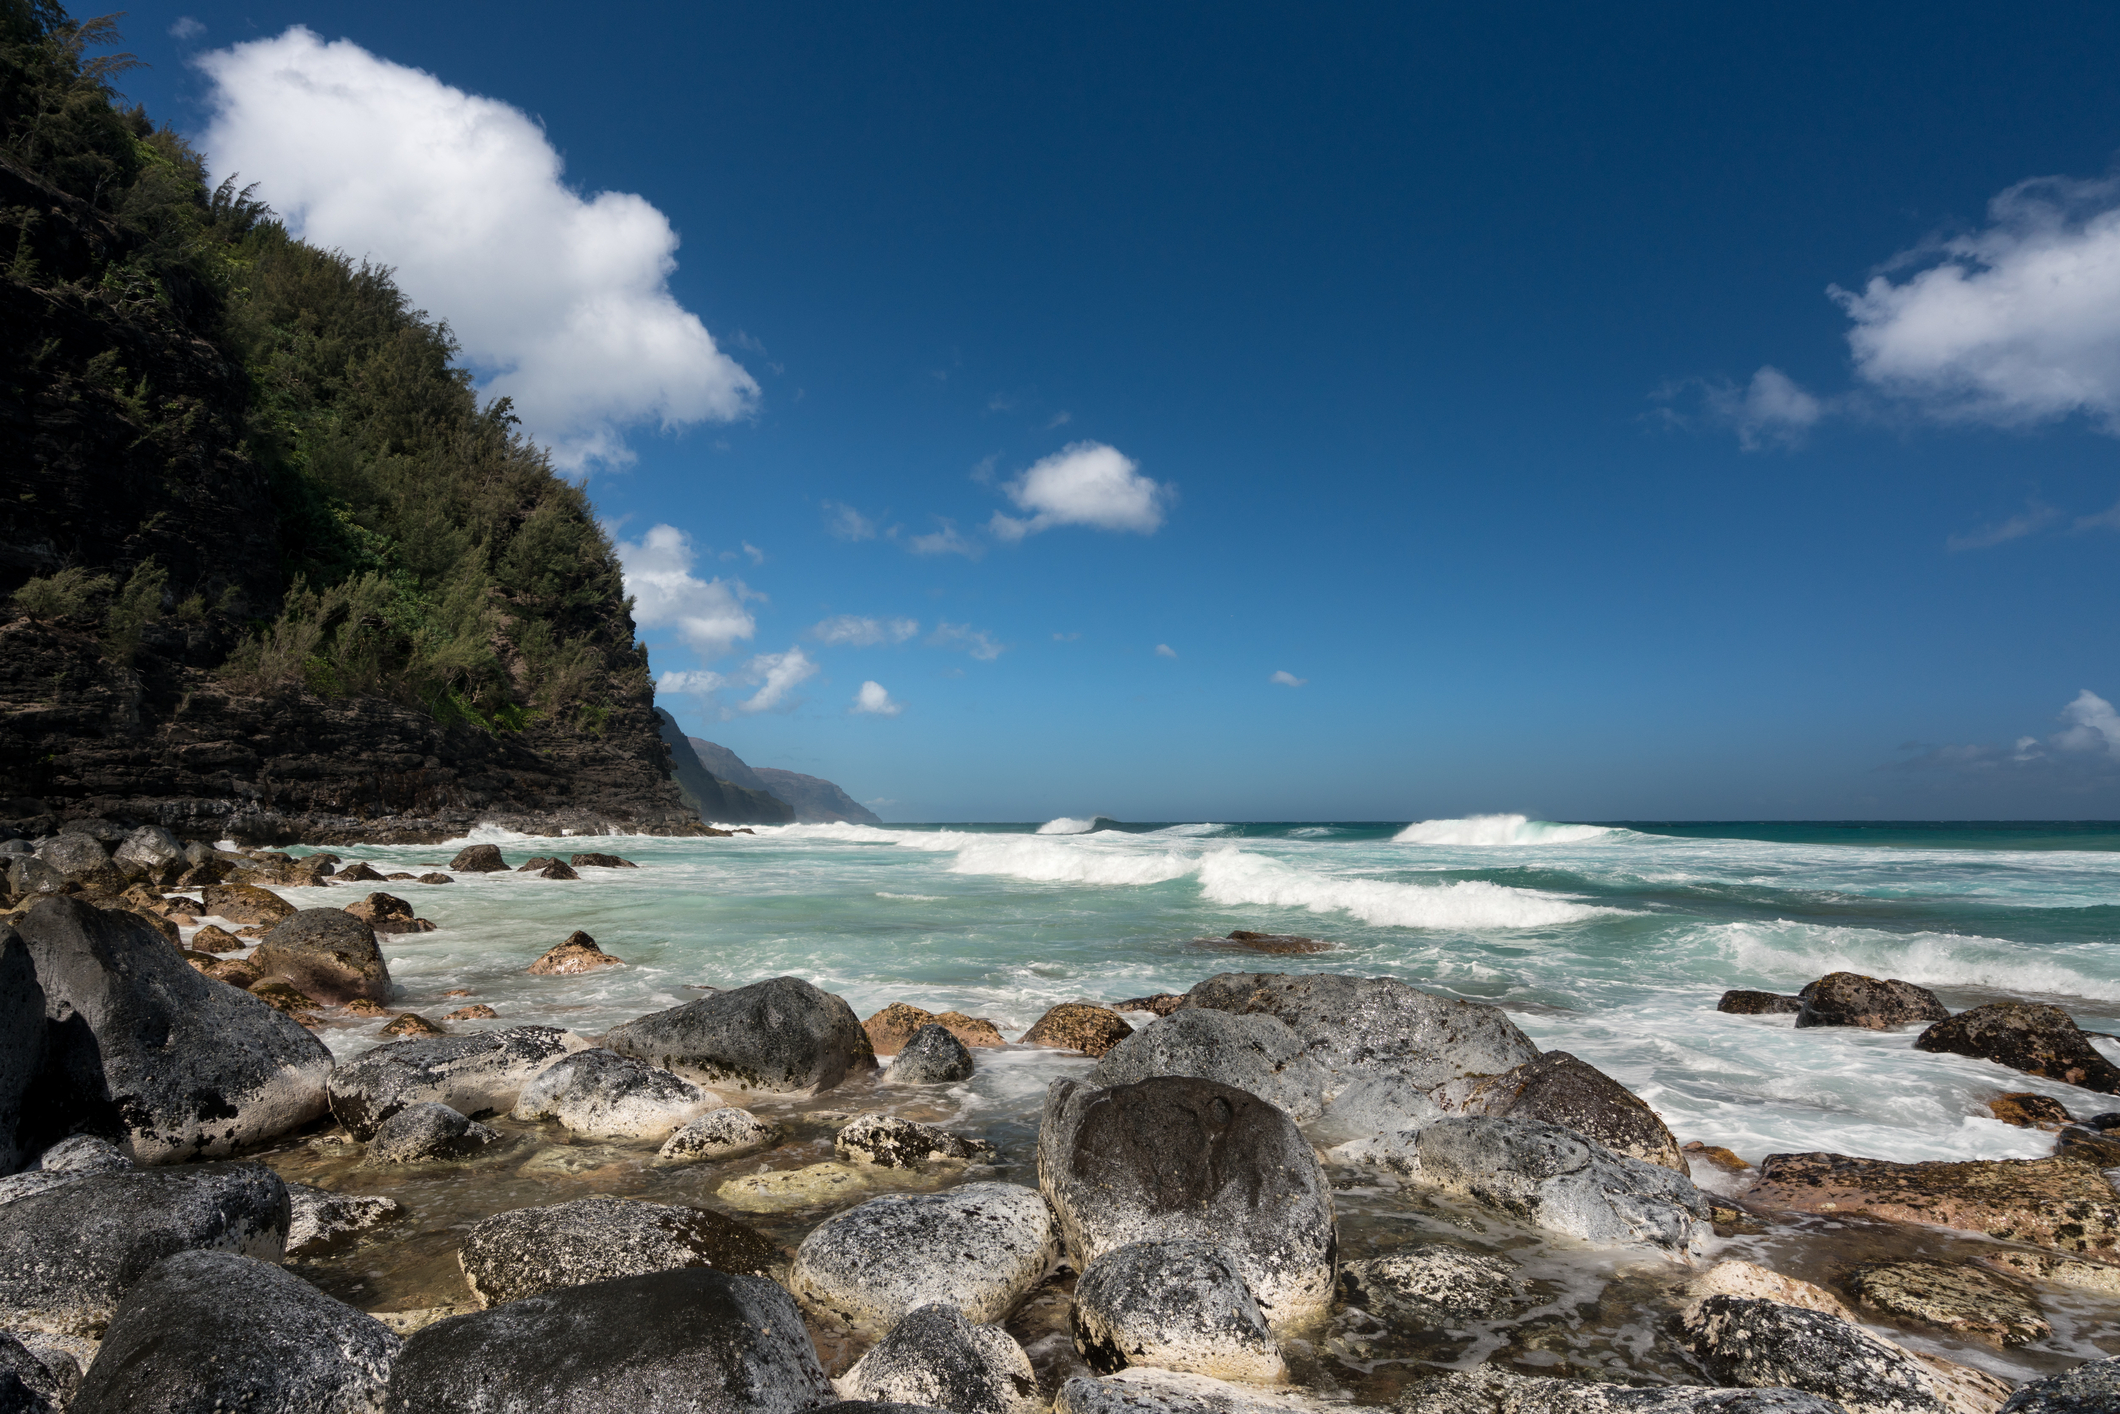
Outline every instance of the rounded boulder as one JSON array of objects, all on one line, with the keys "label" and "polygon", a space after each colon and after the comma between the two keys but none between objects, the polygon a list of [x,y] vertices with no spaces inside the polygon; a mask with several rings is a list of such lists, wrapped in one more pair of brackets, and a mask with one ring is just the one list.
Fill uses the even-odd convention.
[{"label": "rounded boulder", "polygon": [[977,1325],[1002,1320],[1031,1292],[1058,1259],[1058,1237],[1046,1204],[1036,1191],[1010,1184],[983,1181],[931,1194],[889,1195],[872,1199],[825,1221],[810,1233],[797,1250],[788,1285],[804,1309],[820,1319],[881,1335],[919,1307],[939,1303],[953,1307]]},{"label": "rounded boulder", "polygon": [[1043,1414],[1035,1371],[1021,1346],[999,1326],[975,1324],[954,1307],[939,1304],[918,1308],[901,1321],[836,1383],[840,1392],[854,1399],[946,1409],[958,1414]]},{"label": "rounded boulder", "polygon": [[968,1048],[941,1025],[931,1023],[922,1027],[900,1048],[884,1077],[889,1083],[905,1085],[953,1083],[969,1079],[974,1072],[974,1061]]},{"label": "rounded boulder", "polygon": [[410,1105],[429,1101],[444,1104],[470,1116],[508,1111],[516,1104],[524,1087],[547,1066],[565,1054],[586,1048],[586,1042],[572,1033],[550,1026],[523,1026],[468,1035],[403,1041],[379,1046],[329,1074],[330,1113],[357,1139],[370,1139],[384,1120]]},{"label": "rounded boulder", "polygon": [[2120,1093],[2120,1070],[2095,1049],[2072,1017],[2056,1006],[2018,1002],[1988,1003],[1930,1025],[1913,1043],[1916,1050],[1964,1055],[2104,1093]]},{"label": "rounded boulder", "polygon": [[1229,1253],[1217,1244],[1190,1239],[1142,1241],[1104,1253],[1089,1262],[1077,1281],[1070,1321],[1076,1348],[1090,1368],[1104,1375],[1139,1364],[1217,1377],[1275,1383],[1287,1380],[1287,1367],[1265,1318]]},{"label": "rounded boulder", "polygon": [[720,1105],[717,1097],[671,1072],[601,1047],[574,1052],[552,1063],[525,1085],[511,1113],[515,1119],[527,1121],[551,1120],[582,1136],[605,1139],[661,1139],[693,1118]]},{"label": "rounded boulder", "polygon": [[559,1289],[677,1269],[705,1268],[764,1276],[785,1257],[773,1243],[734,1220],[713,1211],[604,1197],[591,1197],[550,1206],[511,1210],[476,1223],[459,1250],[459,1261],[472,1290],[482,1304],[489,1307]]},{"label": "rounded boulder", "polygon": [[326,1005],[342,1005],[359,997],[382,1002],[390,996],[392,986],[373,926],[339,908],[303,909],[272,926],[248,960],[265,976],[279,978]]},{"label": "rounded boulder", "polygon": [[760,1119],[748,1111],[735,1107],[721,1107],[707,1112],[686,1124],[669,1137],[658,1152],[657,1163],[669,1164],[697,1162],[731,1157],[772,1147],[785,1138],[786,1131],[780,1126]]},{"label": "rounded boulder", "polygon": [[865,1033],[847,1002],[795,977],[779,977],[718,993],[625,1023],[605,1033],[604,1044],[617,1053],[633,1056],[715,1088],[774,1093],[823,1092],[856,1070],[874,1067],[874,1056]]},{"label": "rounded boulder", "polygon": [[1218,1082],[1267,1099],[1301,1122],[1317,1118],[1323,1111],[1327,1072],[1305,1049],[1299,1037],[1277,1018],[1261,1014],[1243,1015],[1209,1009],[1183,1009],[1127,1036],[1101,1058],[1088,1083],[1106,1088],[1164,1076],[1194,1077]]}]

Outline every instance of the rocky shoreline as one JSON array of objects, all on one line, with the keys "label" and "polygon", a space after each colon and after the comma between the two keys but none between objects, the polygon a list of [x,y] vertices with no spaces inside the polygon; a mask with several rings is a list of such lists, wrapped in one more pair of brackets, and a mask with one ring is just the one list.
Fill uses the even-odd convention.
[{"label": "rocky shoreline", "polygon": [[[1224,971],[1177,995],[1057,1005],[1013,1043],[987,1019],[896,1004],[862,1020],[844,1000],[794,976],[719,990],[585,1037],[558,1026],[401,1015],[377,934],[421,930],[417,904],[371,886],[440,887],[449,874],[387,876],[332,856],[189,847],[152,827],[0,842],[9,898],[0,925],[0,1406],[0,1410],[939,1410],[1007,1414],[1394,1408],[1412,1414],[1520,1414],[1599,1409],[2057,1414],[2119,1406],[2120,1260],[2120,1112],[2077,1117],[2041,1094],[1998,1094],[1996,1117],[2056,1134],[2051,1158],[1906,1164],[1828,1153],[1739,1156],[1680,1141],[1641,1097],[1565,1051],[1543,1052],[1499,1010],[1380,977]],[[1915,1044],[2113,1094],[2120,1075],[2058,1009],[2003,1001],[1956,1014],[1912,984],[1836,973],[1791,998],[1733,992],[1723,1010],[1795,1014],[1798,1027],[1924,1028]],[[459,853],[452,874],[508,868],[552,879],[630,866],[611,854],[514,860],[483,845]],[[1044,1081],[1042,1104],[984,1119],[954,1098],[982,1070]],[[408,1034],[339,1063],[311,1028],[366,1017]],[[532,966],[557,979],[624,964],[578,932]]]}]

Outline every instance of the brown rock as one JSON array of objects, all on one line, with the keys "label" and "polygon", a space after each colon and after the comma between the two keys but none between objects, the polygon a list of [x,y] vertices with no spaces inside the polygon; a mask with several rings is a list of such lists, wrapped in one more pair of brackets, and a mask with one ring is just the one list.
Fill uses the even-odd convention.
[{"label": "brown rock", "polygon": [[459,1008],[446,1014],[444,1020],[451,1021],[495,1018],[498,1014],[493,1007],[482,1004],[475,1004]]},{"label": "brown rock", "polygon": [[1613,1078],[1564,1051],[1548,1051],[1534,1060],[1477,1084],[1468,1093],[1462,1108],[1468,1114],[1554,1123],[1595,1140],[1618,1153],[1685,1174],[1690,1170],[1677,1142],[1656,1112]]},{"label": "brown rock", "polygon": [[205,974],[242,990],[252,990],[263,978],[263,974],[244,959],[217,958],[207,965],[194,964]]},{"label": "brown rock", "polygon": [[408,872],[393,872],[384,875],[385,881],[416,881],[416,876]]},{"label": "brown rock", "polygon": [[173,895],[162,898],[163,907],[172,916],[178,913],[202,915],[208,912],[201,901],[180,895]]},{"label": "brown rock", "polygon": [[734,831],[722,829],[710,826],[703,826],[700,833],[704,837],[733,837]]},{"label": "brown rock", "polygon": [[1186,999],[1183,994],[1169,994],[1165,993],[1119,1001],[1112,1004],[1112,1009],[1119,1012],[1149,1012],[1161,1019],[1184,1007]]},{"label": "brown rock", "polygon": [[554,857],[546,856],[534,856],[515,868],[517,872],[529,872],[534,873],[552,864],[559,862]]},{"label": "brown rock", "polygon": [[262,972],[280,977],[328,1004],[341,1004],[358,995],[386,1001],[392,992],[388,970],[372,926],[342,910],[327,908],[304,909],[273,927],[261,940],[251,959]]},{"label": "brown rock", "polygon": [[2081,1160],[2101,1169],[2120,1167],[2120,1135],[2082,1125],[2071,1124],[2059,1131],[2055,1154]]},{"label": "brown rock", "polygon": [[400,1015],[381,1029],[383,1034],[395,1036],[438,1036],[446,1034],[443,1029],[415,1013],[407,1012]]},{"label": "brown rock", "polygon": [[381,1016],[390,1014],[388,1008],[373,999],[365,997],[356,997],[345,1004],[344,1010],[355,1016]]},{"label": "brown rock", "polygon": [[496,872],[508,869],[497,845],[490,844],[474,844],[463,849],[452,859],[449,868],[458,872]]},{"label": "brown rock", "polygon": [[1746,1196],[1752,1207],[1829,1214],[1866,1214],[1881,1220],[1936,1225],[2069,1252],[2108,1254],[2120,1246],[2120,1196],[2096,1167],[2072,1158],[1899,1163],[1827,1153],[1772,1154],[1761,1163],[1760,1178]]},{"label": "brown rock", "polygon": [[1724,992],[1715,1009],[1722,1013],[1744,1015],[1789,1014],[1800,1012],[1803,1004],[1802,998],[1754,990],[1735,989]]},{"label": "brown rock", "polygon": [[146,885],[134,884],[125,889],[118,897],[120,902],[137,912],[161,915],[166,911],[166,905],[159,891]]},{"label": "brown rock", "polygon": [[1751,1170],[1753,1166],[1732,1151],[1724,1147],[1707,1145],[1700,1141],[1689,1141],[1681,1146],[1681,1151],[1689,1160],[1697,1158],[1705,1161],[1726,1172],[1739,1173]]},{"label": "brown rock", "polygon": [[1835,972],[1809,984],[1798,993],[1802,1003],[1795,1023],[1796,1027],[1849,1026],[1883,1031],[1914,1022],[1937,1022],[1951,1015],[1931,991],[1898,979],[1879,979],[1848,972]]},{"label": "brown rock", "polygon": [[1976,1266],[1925,1261],[1905,1261],[1863,1265],[1849,1274],[1846,1285],[1861,1303],[1897,1317],[1931,1325],[1994,1346],[2022,1345],[2050,1337],[2054,1330],[2027,1289]]},{"label": "brown rock", "polygon": [[557,880],[577,880],[581,877],[573,868],[555,859],[547,862],[541,869],[536,871],[535,877]]},{"label": "brown rock", "polygon": [[933,1016],[933,1024],[940,1025],[961,1043],[970,1048],[998,1048],[1007,1045],[1005,1038],[995,1024],[985,1018],[976,1018],[954,1010]]},{"label": "brown rock", "polygon": [[446,992],[442,995],[446,998],[452,998],[470,996],[474,993],[469,989],[453,989]]},{"label": "brown rock", "polygon": [[571,856],[569,863],[574,867],[638,868],[634,862],[615,855],[591,852],[593,853],[576,853]]},{"label": "brown rock", "polygon": [[438,872],[430,872],[416,877],[415,881],[429,885],[448,884],[454,882],[450,875]]},{"label": "brown rock", "polygon": [[2120,1265],[2057,1255],[2043,1252],[2001,1251],[1981,1259],[1987,1263],[2016,1276],[2101,1292],[2114,1297],[2120,1297]]},{"label": "brown rock", "polygon": [[1111,1009],[1087,1003],[1069,1002],[1052,1007],[1019,1040],[1023,1043],[1076,1051],[1100,1059],[1134,1029]]},{"label": "brown rock", "polygon": [[249,989],[252,995],[258,997],[276,1010],[292,1014],[311,1011],[319,1005],[316,1001],[287,983],[276,978],[257,983]]},{"label": "brown rock", "polygon": [[1333,950],[1336,945],[1330,942],[1294,935],[1277,935],[1244,930],[1233,930],[1225,939],[1199,939],[1202,945],[1229,950],[1239,950],[1275,955],[1308,954]]},{"label": "brown rock", "polygon": [[2020,1092],[2001,1095],[1987,1105],[1996,1120],[2019,1127],[2055,1130],[2073,1121],[2062,1102],[2033,1092]]},{"label": "brown rock", "polygon": [[379,882],[385,877],[364,862],[357,862],[339,871],[335,877],[339,882]]},{"label": "brown rock", "polygon": [[864,1021],[863,1027],[876,1056],[895,1055],[921,1027],[932,1024],[940,1025],[966,1047],[991,1048],[1004,1046],[1007,1041],[991,1021],[954,1011],[937,1015],[906,1003],[892,1003]]},{"label": "brown rock", "polygon": [[411,905],[404,900],[386,893],[376,892],[369,895],[362,901],[345,907],[344,912],[367,923],[379,934],[423,933],[435,931],[436,925],[427,920],[414,917]]},{"label": "brown rock", "polygon": [[2120,1070],[2098,1053],[2072,1018],[2055,1006],[2001,1001],[1977,1007],[1929,1026],[1914,1042],[1914,1049],[1970,1056],[2104,1093],[2120,1093]]},{"label": "brown rock", "polygon": [[593,938],[585,932],[576,931],[536,960],[527,971],[532,975],[575,975],[614,965],[623,965],[623,960],[603,952]]},{"label": "brown rock", "polygon": [[262,888],[244,884],[210,885],[203,890],[203,904],[208,913],[239,924],[274,924],[297,912],[295,905]]},{"label": "brown rock", "polygon": [[1840,1298],[1824,1288],[1742,1259],[1725,1259],[1691,1281],[1686,1288],[1690,1300],[1683,1317],[1689,1325],[1694,1321],[1701,1303],[1711,1296],[1725,1295],[1748,1299],[1761,1299],[1821,1312],[1853,1323],[1858,1317]]}]

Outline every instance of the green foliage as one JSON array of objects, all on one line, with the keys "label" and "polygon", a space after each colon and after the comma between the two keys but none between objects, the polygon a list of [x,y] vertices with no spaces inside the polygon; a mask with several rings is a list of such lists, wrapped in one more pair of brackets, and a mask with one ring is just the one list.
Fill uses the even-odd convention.
[{"label": "green foliage", "polygon": [[50,576],[30,579],[15,592],[11,601],[19,611],[39,620],[61,620],[80,614],[92,598],[110,592],[116,584],[112,577],[77,567],[67,567]]},{"label": "green foliage", "polygon": [[105,614],[105,653],[114,663],[129,664],[137,650],[144,628],[161,617],[163,598],[168,576],[151,557],[137,566],[113,599]]}]

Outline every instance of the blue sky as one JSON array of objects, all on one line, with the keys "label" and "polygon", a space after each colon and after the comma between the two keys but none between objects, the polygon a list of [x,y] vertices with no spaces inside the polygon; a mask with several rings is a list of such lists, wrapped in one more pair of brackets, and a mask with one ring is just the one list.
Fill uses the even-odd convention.
[{"label": "blue sky", "polygon": [[317,238],[390,264],[588,484],[627,552],[666,706],[752,762],[827,775],[890,818],[1406,819],[1502,810],[1567,818],[2120,816],[2116,556],[2120,548],[2120,190],[2106,183],[2120,142],[2120,16],[2106,7],[1814,6],[1760,10],[1197,6],[604,7],[287,4],[134,8],[126,45],[152,63],[128,88]]}]

